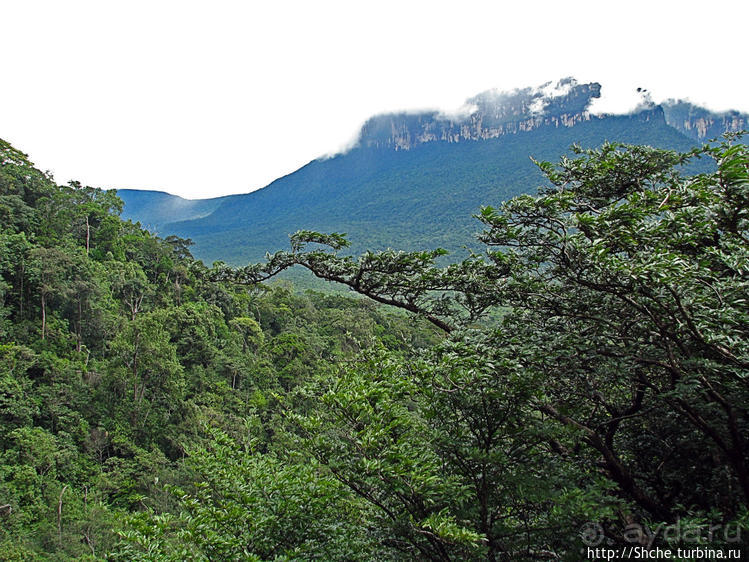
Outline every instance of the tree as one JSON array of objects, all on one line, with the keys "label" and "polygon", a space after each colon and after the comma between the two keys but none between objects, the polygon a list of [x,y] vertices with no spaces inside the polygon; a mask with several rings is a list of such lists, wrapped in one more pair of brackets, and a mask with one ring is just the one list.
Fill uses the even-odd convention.
[{"label": "tree", "polygon": [[93,303],[98,300],[102,300],[103,293],[102,280],[106,277],[101,267],[97,267],[96,263],[89,260],[84,256],[74,255],[69,290],[69,295],[71,299],[69,312],[76,339],[76,352],[82,352],[86,322],[102,325],[101,318],[95,318],[101,315],[101,311],[94,310]]},{"label": "tree", "polygon": [[41,339],[45,339],[47,324],[47,307],[50,296],[56,295],[63,296],[69,291],[68,276],[71,265],[71,256],[57,247],[48,248],[38,247],[30,251],[31,262],[29,274],[36,287],[40,299],[41,317]]},{"label": "tree", "polygon": [[82,185],[77,181],[72,181],[68,184],[73,190],[73,196],[75,205],[72,209],[71,221],[75,235],[82,237],[84,241],[85,253],[89,254],[92,238],[96,237],[95,232],[92,237],[92,228],[96,230],[108,216],[121,213],[123,208],[123,203],[112,190],[107,191]]},{"label": "tree", "polygon": [[[737,517],[749,505],[748,436],[749,306],[746,301],[749,253],[749,151],[728,141],[685,153],[611,143],[593,151],[574,148],[575,158],[563,158],[558,167],[539,163],[550,183],[537,196],[519,196],[496,209],[486,206],[478,217],[487,226],[480,239],[489,247],[487,253],[441,269],[433,262],[443,251],[368,253],[357,259],[336,253],[348,244],[343,236],[301,232],[292,236],[292,251],[273,254],[266,262],[223,274],[242,282],[258,282],[298,263],[322,278],[339,282],[373,299],[422,315],[458,341],[470,326],[481,326],[492,311],[501,315],[493,335],[492,346],[513,350],[512,359],[520,363],[511,392],[533,380],[533,392],[520,396],[524,423],[531,424],[548,449],[547,464],[564,463],[581,488],[597,495],[606,532],[621,539],[617,531],[633,521],[675,521],[682,516],[717,514],[726,521]],[[696,158],[712,158],[715,171],[688,177],[684,171]],[[457,387],[449,398],[468,404],[475,385]],[[492,362],[489,377],[506,380],[505,370]],[[442,454],[450,455],[464,438],[456,436]],[[474,355],[485,359],[481,346],[473,343]],[[494,422],[506,433],[508,423],[498,418]],[[506,468],[505,461],[494,458],[498,471]],[[597,466],[597,475],[580,467]]]},{"label": "tree", "polygon": [[122,377],[123,380],[114,382],[119,387],[121,383],[124,396],[130,394],[133,399],[126,401],[130,421],[137,431],[142,431],[150,414],[162,419],[167,417],[175,405],[169,403],[181,397],[183,386],[183,372],[176,355],[176,348],[170,341],[169,334],[165,327],[167,317],[164,313],[155,312],[144,314],[131,320],[117,335],[111,343],[112,359],[111,372],[115,378]]},{"label": "tree", "polygon": [[[510,201],[500,212],[485,208],[481,218],[489,228],[482,237],[489,246],[515,249],[489,253],[495,264],[512,263],[512,279],[506,290],[515,309],[513,328],[543,353],[534,360],[535,368],[550,377],[561,374],[566,388],[549,384],[549,397],[537,405],[541,412],[573,430],[599,454],[607,477],[615,482],[622,495],[651,517],[667,521],[675,519],[680,505],[707,511],[716,506],[704,494],[725,495],[731,485],[743,491],[727,508],[733,514],[749,501],[745,372],[749,364],[749,309],[746,302],[747,270],[740,265],[747,256],[747,147],[724,145],[682,155],[650,148],[609,145],[594,151],[579,151],[580,159],[562,161],[560,169],[542,165],[553,185],[540,198],[524,197]],[[679,168],[696,155],[713,156],[718,172],[684,179]],[[697,471],[700,491],[679,488],[685,465]],[[728,468],[732,477],[718,485],[705,468]]]},{"label": "tree", "polygon": [[505,351],[474,333],[460,341],[444,342],[421,360],[410,361],[379,351],[365,353],[356,363],[322,383],[320,406],[307,414],[287,413],[299,430],[301,446],[315,456],[340,481],[373,507],[369,526],[382,545],[407,557],[433,560],[474,559],[498,560],[502,553],[516,559],[543,554],[548,537],[564,523],[548,516],[548,501],[561,495],[551,492],[571,483],[566,473],[542,463],[543,444],[526,404],[534,389],[531,379],[519,380],[519,364]]},{"label": "tree", "polygon": [[[17,320],[24,315],[25,285],[29,255],[32,245],[23,232],[7,234],[0,232],[0,302],[2,306],[2,312],[0,312],[0,320],[15,311]],[[5,329],[0,328],[4,333]]]},{"label": "tree", "polygon": [[109,273],[111,285],[114,293],[121,301],[124,308],[128,311],[131,322],[135,320],[138,314],[142,309],[144,300],[151,290],[144,271],[137,263],[131,262],[120,262],[113,264]]},{"label": "tree", "polygon": [[147,514],[131,517],[129,528],[121,532],[122,541],[111,557],[115,560],[175,560],[253,560],[292,559],[363,560],[372,547],[371,540],[366,533],[365,521],[358,518],[355,501],[338,482],[322,473],[315,462],[295,462],[291,459],[280,459],[274,454],[260,454],[254,450],[256,443],[239,444],[220,431],[212,430],[209,444],[204,447],[191,447],[188,462],[202,481],[190,490],[175,490],[181,509],[180,518]]}]

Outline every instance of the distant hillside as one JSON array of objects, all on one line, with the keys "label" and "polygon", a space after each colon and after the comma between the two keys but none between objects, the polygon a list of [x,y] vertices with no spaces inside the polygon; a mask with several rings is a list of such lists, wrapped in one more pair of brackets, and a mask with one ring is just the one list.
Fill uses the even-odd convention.
[{"label": "distant hillside", "polygon": [[266,252],[288,247],[288,234],[299,229],[346,232],[354,245],[353,252],[391,247],[406,249],[443,247],[457,252],[465,245],[472,246],[479,224],[471,217],[482,205],[495,204],[521,193],[533,192],[543,179],[530,158],[556,160],[575,142],[594,147],[608,139],[687,150],[695,143],[667,125],[661,109],[634,116],[585,121],[574,128],[541,128],[521,134],[504,136],[475,143],[454,144],[443,142],[428,143],[407,151],[361,147],[330,159],[316,161],[256,192],[227,198],[207,217],[164,225],[167,231],[196,241],[195,254],[209,263],[219,259],[235,265],[262,259]]},{"label": "distant hillside", "polygon": [[197,219],[209,215],[221,204],[221,198],[190,200],[159,191],[152,191],[129,189],[119,189],[116,194],[126,203],[121,217],[135,221],[140,222],[143,227],[159,235],[169,235],[161,230],[164,224],[177,221]]},{"label": "distant hillside", "polygon": [[126,216],[159,226],[162,235],[175,234],[195,241],[194,254],[208,263],[220,259],[235,266],[262,259],[266,252],[288,247],[288,234],[300,229],[348,233],[353,252],[388,248],[412,249],[443,247],[458,254],[473,245],[479,225],[472,217],[482,205],[495,204],[521,193],[534,192],[543,178],[529,158],[555,161],[575,143],[590,147],[613,141],[686,150],[716,131],[742,129],[747,120],[739,114],[713,114],[681,101],[645,108],[633,114],[621,116],[595,116],[587,111],[591,100],[599,96],[600,84],[579,84],[568,78],[556,84],[504,93],[490,90],[469,100],[463,114],[450,116],[435,112],[387,114],[372,118],[364,125],[356,148],[331,158],[317,160],[255,192],[216,199],[178,203],[162,197],[151,207],[147,194],[141,191],[138,211],[124,194]]}]

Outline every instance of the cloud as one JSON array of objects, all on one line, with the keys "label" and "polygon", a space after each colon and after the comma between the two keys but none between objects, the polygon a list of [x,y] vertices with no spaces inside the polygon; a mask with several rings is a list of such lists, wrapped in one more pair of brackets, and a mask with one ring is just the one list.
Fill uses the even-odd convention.
[{"label": "cloud", "polygon": [[652,107],[658,103],[654,99],[652,93],[647,89],[641,86],[637,86],[633,83],[629,84],[611,83],[602,83],[601,96],[593,100],[589,107],[589,112],[594,115],[626,115],[638,112]]},{"label": "cloud", "polygon": [[441,120],[456,121],[461,121],[469,117],[480,108],[474,103],[466,102],[457,108],[446,109],[444,108],[437,110],[437,118]]},{"label": "cloud", "polygon": [[558,80],[555,84],[553,81],[547,82],[535,88],[530,89],[534,98],[528,109],[532,115],[538,115],[542,114],[552,99],[567,96],[575,85],[579,84],[572,76]]}]

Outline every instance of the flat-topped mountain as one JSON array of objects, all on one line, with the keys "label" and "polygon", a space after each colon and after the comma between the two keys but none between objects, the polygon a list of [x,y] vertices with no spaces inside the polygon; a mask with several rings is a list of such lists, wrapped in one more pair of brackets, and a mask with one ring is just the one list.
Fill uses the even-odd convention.
[{"label": "flat-topped mountain", "polygon": [[677,100],[670,100],[661,104],[664,110],[665,117],[668,124],[689,137],[699,141],[703,141],[718,137],[726,132],[736,132],[749,129],[749,115],[743,114],[737,111],[713,112],[685,101]]},{"label": "flat-topped mountain", "polygon": [[488,91],[471,98],[459,112],[449,115],[436,111],[379,115],[368,120],[362,127],[357,146],[344,153],[314,161],[252,193],[192,202],[160,193],[123,190],[118,192],[125,202],[125,216],[154,227],[162,237],[172,233],[195,241],[194,254],[209,263],[218,259],[237,266],[264,258],[265,253],[288,247],[288,234],[300,229],[347,233],[354,250],[394,248],[409,249],[444,247],[454,253],[472,247],[479,224],[471,217],[483,205],[494,205],[517,194],[534,191],[543,178],[530,159],[555,161],[575,143],[590,147],[613,141],[685,150],[706,139],[747,128],[747,116],[737,112],[715,113],[683,101],[670,101],[661,105],[646,103],[629,115],[595,115],[589,109],[592,101],[601,95],[599,83],[579,84],[570,77],[553,84],[507,92]]},{"label": "flat-topped mountain", "polygon": [[407,150],[424,143],[439,141],[453,143],[497,138],[505,135],[531,131],[545,126],[558,127],[571,127],[581,122],[596,118],[587,111],[592,100],[600,96],[601,85],[597,83],[577,84],[574,79],[568,78],[560,81],[552,89],[550,83],[539,88],[526,88],[509,92],[489,90],[469,99],[461,110],[451,115],[436,111],[413,113],[397,113],[374,116],[362,126],[359,142],[363,147],[386,147],[398,150]]}]

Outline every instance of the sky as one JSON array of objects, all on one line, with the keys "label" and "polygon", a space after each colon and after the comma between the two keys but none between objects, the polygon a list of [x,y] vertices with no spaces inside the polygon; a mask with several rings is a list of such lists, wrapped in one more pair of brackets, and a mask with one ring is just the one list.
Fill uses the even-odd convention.
[{"label": "sky", "polygon": [[602,99],[596,102],[595,111],[622,112],[633,109],[639,100],[636,87],[647,88],[655,100],[685,98],[715,110],[736,109],[749,112],[749,74],[746,70],[748,1],[584,1],[356,1],[160,1],[0,0],[0,137],[27,153],[39,168],[52,172],[58,184],[74,179],[95,187],[157,189],[189,198],[201,198],[253,191],[321,156],[350,146],[363,122],[374,114],[396,110],[457,109],[470,96],[491,88],[503,90],[539,85],[568,76],[602,83]]}]

